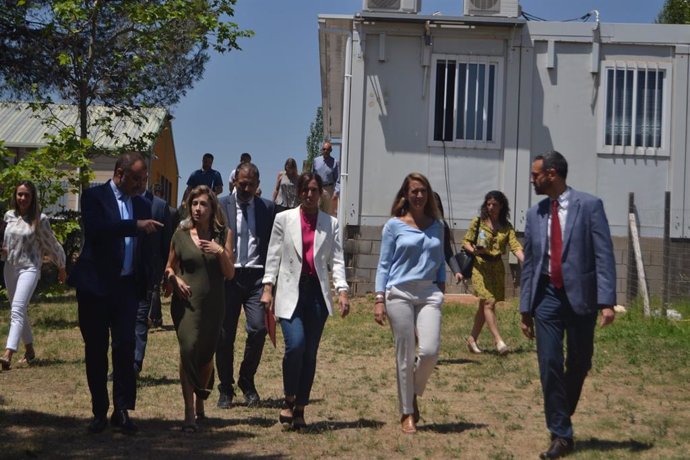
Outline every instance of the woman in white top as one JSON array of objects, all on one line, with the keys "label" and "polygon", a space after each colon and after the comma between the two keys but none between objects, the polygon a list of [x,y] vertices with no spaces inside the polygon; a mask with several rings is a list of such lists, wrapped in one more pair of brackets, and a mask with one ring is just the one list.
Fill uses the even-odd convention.
[{"label": "woman in white top", "polygon": [[66,277],[64,251],[51,229],[47,216],[41,213],[37,201],[36,187],[30,181],[21,181],[16,187],[11,200],[11,210],[4,215],[6,226],[4,234],[1,253],[4,260],[4,278],[11,306],[10,327],[5,352],[0,361],[3,370],[9,370],[13,354],[17,352],[20,339],[25,345],[24,361],[29,362],[35,358],[32,332],[28,317],[28,305],[40,277],[43,256],[47,256],[58,268],[58,282],[63,283]]}]

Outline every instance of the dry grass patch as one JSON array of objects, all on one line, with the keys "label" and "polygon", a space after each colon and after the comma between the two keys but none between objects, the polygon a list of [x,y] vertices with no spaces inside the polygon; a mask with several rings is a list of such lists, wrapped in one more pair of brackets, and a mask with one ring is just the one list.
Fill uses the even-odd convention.
[{"label": "dry grass patch", "polygon": [[[142,431],[133,438],[107,431],[100,435],[89,435],[84,431],[91,414],[83,362],[83,346],[76,319],[76,302],[70,297],[58,302],[34,304],[30,310],[39,359],[33,366],[0,373],[0,458],[215,458],[416,458],[533,458],[547,443],[534,344],[522,338],[517,327],[518,315],[514,306],[499,306],[500,327],[513,352],[503,359],[491,350],[481,355],[469,355],[463,341],[471,326],[474,307],[455,304],[444,305],[442,356],[424,397],[420,398],[422,418],[416,437],[400,434],[391,330],[375,325],[371,313],[372,299],[355,299],[352,315],[344,320],[334,317],[328,320],[321,347],[312,403],[305,412],[310,427],[304,434],[285,431],[276,419],[282,396],[281,358],[282,352],[280,333],[278,350],[267,344],[256,384],[262,399],[261,407],[247,408],[237,402],[230,410],[216,409],[217,391],[212,394],[206,406],[207,419],[198,434],[181,433],[183,406],[177,374],[177,344],[169,316],[165,318],[166,328],[150,331],[148,350],[138,388],[137,410],[133,414]],[[686,391],[689,379],[690,327],[687,322],[671,323],[661,319],[645,320],[634,312],[618,319],[613,328],[598,331],[594,367],[588,379],[575,420],[577,450],[573,458],[684,458],[690,450],[690,394]],[[0,307],[0,340],[6,339],[9,310]],[[486,330],[479,340],[488,349],[490,342]],[[239,362],[243,349],[240,345],[235,361]]]}]

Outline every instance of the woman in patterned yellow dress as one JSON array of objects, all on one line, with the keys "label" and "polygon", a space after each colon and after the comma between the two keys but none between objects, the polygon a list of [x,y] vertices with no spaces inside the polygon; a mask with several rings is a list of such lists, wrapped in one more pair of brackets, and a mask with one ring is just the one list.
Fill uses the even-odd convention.
[{"label": "woman in patterned yellow dress", "polygon": [[[510,211],[508,201],[504,194],[499,191],[490,191],[486,195],[480,210],[480,216],[473,219],[465,236],[463,244],[465,250],[477,256],[472,270],[472,283],[475,294],[480,299],[471,334],[467,339],[468,350],[473,353],[482,353],[477,343],[477,339],[485,323],[492,334],[498,353],[504,355],[509,352],[509,348],[504,342],[498,330],[495,309],[496,303],[505,299],[505,270],[502,259],[502,255],[508,246],[522,264],[524,258],[521,244],[517,239],[513,227],[509,221]],[[477,230],[477,219],[481,220]],[[476,245],[473,243],[477,231]]]}]

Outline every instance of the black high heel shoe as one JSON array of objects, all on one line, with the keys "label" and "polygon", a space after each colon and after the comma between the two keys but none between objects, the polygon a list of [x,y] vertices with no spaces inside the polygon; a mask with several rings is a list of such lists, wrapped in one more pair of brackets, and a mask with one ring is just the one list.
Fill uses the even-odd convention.
[{"label": "black high heel shoe", "polygon": [[300,408],[294,408],[293,413],[292,428],[295,430],[299,430],[303,429],[307,427],[304,417],[304,407]]},{"label": "black high heel shoe", "polygon": [[[290,401],[284,398],[283,404],[281,408],[281,412],[279,414],[279,419],[280,423],[285,424],[290,424],[293,422],[294,414],[294,410],[295,400]],[[285,415],[282,413],[285,409],[290,411],[290,415]]]}]

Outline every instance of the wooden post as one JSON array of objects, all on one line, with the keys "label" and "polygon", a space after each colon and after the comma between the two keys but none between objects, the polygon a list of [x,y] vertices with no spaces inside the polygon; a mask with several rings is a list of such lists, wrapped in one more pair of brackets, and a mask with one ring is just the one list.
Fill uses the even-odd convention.
[{"label": "wooden post", "polygon": [[635,215],[634,213],[629,213],[629,226],[633,244],[635,260],[637,268],[638,287],[643,300],[644,314],[646,317],[650,316],[650,309],[649,296],[647,290],[646,280],[640,245]]},{"label": "wooden post", "polygon": [[[638,287],[636,283],[635,266],[635,259],[630,226],[628,228],[628,250],[627,273],[627,301],[629,305],[637,295],[638,291]],[[630,191],[628,201],[628,214],[635,213],[634,193]]]},{"label": "wooden post", "polygon": [[665,318],[668,306],[670,302],[671,294],[671,280],[673,271],[672,271],[670,254],[671,250],[670,227],[670,211],[671,197],[670,192],[666,191],[665,196],[664,225],[663,250],[663,282],[662,307],[662,314]]}]

